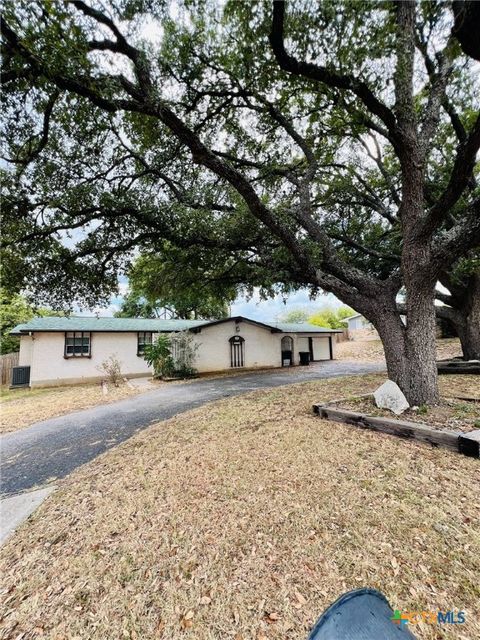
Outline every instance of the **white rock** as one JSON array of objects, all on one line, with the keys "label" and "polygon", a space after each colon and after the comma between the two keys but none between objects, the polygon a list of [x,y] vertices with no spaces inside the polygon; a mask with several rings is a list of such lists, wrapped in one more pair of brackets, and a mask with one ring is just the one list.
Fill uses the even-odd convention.
[{"label": "white rock", "polygon": [[373,394],[375,399],[376,405],[381,408],[385,408],[390,410],[397,415],[401,414],[410,406],[406,398],[401,390],[396,383],[388,379],[384,384],[379,387]]}]

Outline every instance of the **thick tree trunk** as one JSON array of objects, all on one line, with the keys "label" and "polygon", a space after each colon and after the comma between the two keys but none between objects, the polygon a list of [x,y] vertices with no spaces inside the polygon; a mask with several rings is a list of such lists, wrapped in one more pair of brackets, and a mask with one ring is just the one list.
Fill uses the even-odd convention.
[{"label": "thick tree trunk", "polygon": [[412,298],[410,305],[412,309],[411,313],[412,321],[405,326],[399,316],[394,299],[375,302],[369,318],[377,329],[384,348],[388,377],[398,384],[411,406],[438,403],[438,394],[435,333],[435,314],[432,289],[431,293],[418,290],[418,295]]},{"label": "thick tree trunk", "polygon": [[407,324],[405,332],[405,354],[408,364],[409,378],[407,382],[407,392],[403,391],[411,405],[433,404],[439,401],[438,380],[436,357],[436,316],[434,304],[434,284],[427,290],[422,290],[419,282],[416,289],[407,291]]},{"label": "thick tree trunk", "polygon": [[437,315],[447,320],[454,328],[460,340],[462,349],[463,357],[465,360],[476,359],[480,359],[480,273],[472,273],[465,281],[458,285],[454,282],[445,281],[446,286],[450,291],[450,297],[445,300],[448,306],[437,307]]},{"label": "thick tree trunk", "polygon": [[463,308],[458,310],[454,315],[453,322],[458,334],[461,343],[464,360],[475,359],[480,359],[480,274],[474,274],[469,280],[469,284],[468,297]]},{"label": "thick tree trunk", "polygon": [[402,272],[405,289],[405,302],[407,314],[407,323],[405,329],[405,353],[407,376],[402,389],[410,405],[436,404],[439,399],[437,366],[436,361],[436,330],[435,289],[437,277],[432,264],[430,243],[424,240],[419,222],[422,218],[424,197],[423,192],[423,158],[414,144],[410,157],[404,163],[408,176],[403,178],[405,183],[401,208],[404,237],[402,252]]},{"label": "thick tree trunk", "polygon": [[453,323],[456,329],[461,343],[463,358],[465,360],[480,360],[480,313],[476,316],[476,321],[463,322],[458,324]]},{"label": "thick tree trunk", "polygon": [[480,273],[475,273],[470,279],[470,307],[467,314],[466,323],[466,330],[461,339],[463,354],[465,359],[480,359]]},{"label": "thick tree trunk", "polygon": [[445,308],[438,312],[439,316],[446,319],[453,328],[460,341],[464,360],[480,359],[480,299],[476,305],[477,309],[472,309],[473,313],[463,312],[457,309]]}]

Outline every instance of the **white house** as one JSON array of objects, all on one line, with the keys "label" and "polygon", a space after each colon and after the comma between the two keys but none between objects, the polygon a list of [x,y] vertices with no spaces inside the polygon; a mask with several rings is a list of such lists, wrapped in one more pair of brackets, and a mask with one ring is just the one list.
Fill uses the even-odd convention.
[{"label": "white house", "polygon": [[[348,324],[348,329],[350,340],[370,338],[379,338],[378,333],[371,322],[359,313],[353,315],[344,319]],[[436,322],[436,338],[451,337],[455,335],[450,327],[442,319],[437,317]],[[407,318],[404,314],[399,317],[405,326],[407,323]]]},{"label": "white house", "polygon": [[343,319],[347,322],[349,331],[370,330],[374,329],[370,321],[365,318],[364,316],[359,313],[358,313]]},{"label": "white house", "polygon": [[105,359],[114,354],[122,364],[122,374],[128,377],[141,377],[152,373],[143,356],[144,345],[153,342],[157,334],[187,330],[192,332],[198,345],[195,367],[200,373],[229,370],[233,368],[253,369],[258,368],[288,366],[300,364],[301,352],[307,353],[312,361],[334,359],[336,330],[326,329],[307,324],[264,323],[239,316],[215,321],[209,321],[79,317],[50,317],[38,318],[14,328],[11,333],[20,336],[19,368],[14,374],[13,385],[21,384],[33,387],[81,383],[99,380],[104,377],[98,368]]}]

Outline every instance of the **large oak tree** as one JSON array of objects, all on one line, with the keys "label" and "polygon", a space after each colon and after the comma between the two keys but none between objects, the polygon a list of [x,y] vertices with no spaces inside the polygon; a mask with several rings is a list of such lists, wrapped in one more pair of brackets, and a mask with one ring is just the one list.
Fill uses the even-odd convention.
[{"label": "large oak tree", "polygon": [[[480,133],[474,63],[462,51],[452,31],[453,16],[445,3],[295,3],[286,10],[284,2],[228,3],[224,6],[207,3],[148,3],[148,13],[141,13],[141,3],[124,2],[105,11],[99,4],[74,1],[7,3],[2,28],[9,161],[19,168],[6,176],[6,257],[13,261],[12,242],[24,253],[24,275],[36,290],[64,298],[76,295],[90,301],[106,295],[135,248],[152,251],[165,240],[180,248],[195,248],[221,256],[232,282],[328,290],[372,320],[382,339],[390,378],[397,381],[411,403],[433,402],[438,398],[435,358],[435,285],[441,273],[480,244],[479,196],[473,178]],[[338,229],[342,220],[341,181],[355,182],[368,203],[369,256],[375,255],[375,236],[381,240],[382,269],[358,266],[363,244]],[[400,246],[400,263],[390,265],[382,250],[386,241]],[[402,324],[395,299],[401,287],[405,287],[408,326]],[[444,180],[432,191],[430,176],[441,162]],[[351,222],[357,225],[363,215],[360,201]],[[345,217],[356,204],[345,202]],[[445,139],[453,152],[443,155]]]}]

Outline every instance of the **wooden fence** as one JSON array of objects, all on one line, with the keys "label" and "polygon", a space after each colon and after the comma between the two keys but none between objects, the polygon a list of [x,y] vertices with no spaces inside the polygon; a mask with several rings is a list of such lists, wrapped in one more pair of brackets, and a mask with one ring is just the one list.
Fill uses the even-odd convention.
[{"label": "wooden fence", "polygon": [[348,341],[350,338],[348,329],[344,329],[341,333],[334,334],[336,335],[336,340],[337,344],[339,342]]},{"label": "wooden fence", "polygon": [[19,352],[0,355],[0,381],[2,386],[11,384],[12,372],[12,367],[18,366],[19,356]]}]

